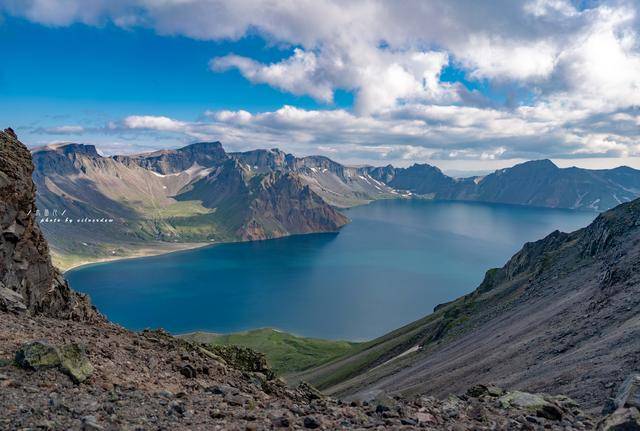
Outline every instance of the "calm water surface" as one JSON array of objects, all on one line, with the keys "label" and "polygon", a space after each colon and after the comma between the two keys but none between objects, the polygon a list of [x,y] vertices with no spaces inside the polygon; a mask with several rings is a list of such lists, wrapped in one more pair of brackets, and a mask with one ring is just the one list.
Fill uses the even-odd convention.
[{"label": "calm water surface", "polygon": [[352,221],[338,234],[317,234],[250,243],[222,244],[202,249],[149,258],[94,265],[73,271],[67,274],[73,288],[89,294],[98,308],[112,320],[134,330],[150,327],[162,327],[175,333],[203,330],[218,332],[231,332],[260,327],[274,327],[301,335],[337,339],[363,340],[372,338],[430,313],[435,305],[451,300],[474,289],[482,280],[485,270],[500,266],[527,241],[539,239],[556,229],[571,231],[585,226],[596,217],[593,213],[474,203],[395,200],[376,202],[347,211]]}]

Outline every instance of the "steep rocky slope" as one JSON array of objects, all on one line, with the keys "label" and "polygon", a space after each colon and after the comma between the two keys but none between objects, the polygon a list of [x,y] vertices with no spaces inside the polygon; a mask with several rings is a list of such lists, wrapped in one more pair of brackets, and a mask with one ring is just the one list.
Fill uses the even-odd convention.
[{"label": "steep rocky slope", "polygon": [[599,409],[628,375],[640,367],[640,201],[636,200],[603,213],[588,227],[569,234],[556,231],[543,239],[526,245],[501,268],[488,271],[482,284],[472,293],[454,301],[437,307],[433,314],[371,342],[356,354],[307,373],[301,376],[331,393],[365,399],[383,392],[395,394],[430,394],[440,396],[452,391],[456,392],[477,381],[490,381],[509,388],[567,394],[590,408]]},{"label": "steep rocky slope", "polygon": [[[380,397],[374,403],[346,403],[325,397],[306,383],[292,390],[274,375],[262,356],[247,349],[232,347],[208,347],[176,339],[162,330],[133,333],[106,321],[88,306],[88,300],[71,291],[50,263],[46,244],[34,219],[35,188],[31,179],[32,167],[29,153],[11,130],[0,133],[0,198],[3,235],[0,244],[2,291],[3,305],[0,309],[0,428],[8,430],[37,429],[53,430],[192,429],[196,430],[337,429],[567,429],[586,430],[594,427],[595,419],[583,413],[574,402],[565,397],[502,391],[497,387],[477,386],[461,396],[451,396],[444,401],[424,396],[409,400]],[[602,237],[589,248],[596,251],[609,246],[609,241]]]},{"label": "steep rocky slope", "polygon": [[87,298],[72,291],[57,269],[52,265],[47,244],[36,222],[35,189],[32,179],[33,167],[29,150],[17,140],[15,133],[10,128],[0,133],[0,310],[9,311],[24,310],[34,314],[40,313],[77,320],[95,320],[100,318],[90,306]]},{"label": "steep rocky slope", "polygon": [[345,166],[322,156],[311,156],[299,158],[276,149],[271,150],[256,150],[240,153],[232,153],[231,156],[239,161],[249,172],[262,173],[277,171],[283,171],[297,174],[301,180],[328,203],[337,207],[349,207],[370,202],[377,199],[394,198],[401,196],[394,189],[369,174],[369,167],[353,167]]}]

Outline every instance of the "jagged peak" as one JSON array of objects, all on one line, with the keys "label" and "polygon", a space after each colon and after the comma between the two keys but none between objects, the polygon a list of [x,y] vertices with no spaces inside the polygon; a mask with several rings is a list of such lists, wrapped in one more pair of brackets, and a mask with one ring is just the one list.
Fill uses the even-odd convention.
[{"label": "jagged peak", "polygon": [[441,170],[441,169],[433,165],[426,163],[415,163],[408,168],[406,169],[421,170],[425,170],[434,171],[439,173],[443,175],[445,175]]},{"label": "jagged peak", "polygon": [[10,127],[7,128],[3,130],[5,131],[3,133],[14,139],[17,139],[17,136],[14,130]]}]

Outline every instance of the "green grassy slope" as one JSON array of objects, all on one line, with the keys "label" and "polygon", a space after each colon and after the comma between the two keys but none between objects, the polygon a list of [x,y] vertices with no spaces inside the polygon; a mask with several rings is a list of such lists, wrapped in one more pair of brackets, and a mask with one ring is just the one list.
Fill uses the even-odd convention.
[{"label": "green grassy slope", "polygon": [[269,363],[277,374],[282,375],[302,371],[337,359],[353,352],[359,348],[360,344],[344,341],[335,341],[301,337],[268,328],[243,332],[224,335],[200,332],[184,335],[183,338],[197,342],[216,345],[236,345],[248,347],[265,354]]}]

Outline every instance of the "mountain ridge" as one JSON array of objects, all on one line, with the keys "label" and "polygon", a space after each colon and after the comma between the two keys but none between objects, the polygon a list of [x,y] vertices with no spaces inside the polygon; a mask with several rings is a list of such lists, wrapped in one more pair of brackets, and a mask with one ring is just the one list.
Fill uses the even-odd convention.
[{"label": "mountain ridge", "polygon": [[548,159],[526,161],[511,167],[497,170],[487,175],[457,179],[447,176],[434,166],[427,164],[415,164],[408,168],[395,168],[388,166],[384,168],[372,168],[371,172],[384,178],[389,185],[421,195],[437,199],[487,202],[599,211],[607,210],[618,204],[631,200],[640,195],[640,171],[624,166],[613,169],[590,170],[575,167],[560,168]]},{"label": "mountain ridge", "polygon": [[[63,211],[75,218],[112,219],[113,224],[87,225],[43,224],[43,228],[53,247],[57,262],[69,267],[81,262],[139,255],[150,249],[161,251],[210,243],[266,239],[296,234],[336,231],[349,221],[339,210],[379,199],[410,198],[474,201],[597,211],[640,196],[640,171],[626,167],[610,170],[588,170],[577,168],[559,168],[549,160],[530,161],[483,176],[458,179],[447,176],[439,168],[426,164],[415,164],[409,168],[344,166],[324,156],[297,157],[277,149],[227,153],[219,141],[194,143],[180,148],[130,155],[102,156],[94,145],[68,143],[34,149],[32,153],[35,165],[34,179],[38,187],[37,201],[40,208]],[[278,188],[282,195],[265,191],[260,179],[279,175],[280,181],[267,180],[269,186]]]},{"label": "mountain ridge", "polygon": [[[294,172],[273,177],[275,171],[253,172],[226,153],[219,142],[194,144],[175,150],[168,150],[141,155],[104,157],[92,146],[70,144],[34,150],[33,155],[36,170],[33,176],[38,188],[38,206],[50,212],[64,213],[70,219],[110,219],[112,223],[87,225],[75,223],[43,223],[43,228],[59,254],[100,257],[125,256],[128,248],[137,250],[150,244],[201,243],[275,238],[286,235],[336,231],[349,220],[318,196]],[[269,192],[272,187],[278,188],[276,193]]]}]

